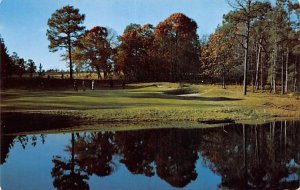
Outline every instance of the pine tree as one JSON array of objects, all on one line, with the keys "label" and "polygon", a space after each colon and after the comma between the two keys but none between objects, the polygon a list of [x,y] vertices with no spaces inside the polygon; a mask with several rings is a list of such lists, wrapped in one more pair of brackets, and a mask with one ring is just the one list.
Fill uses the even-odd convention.
[{"label": "pine tree", "polygon": [[67,49],[68,57],[69,55],[70,78],[72,81],[72,72],[73,74],[72,65],[72,51],[76,45],[78,39],[83,33],[85,28],[82,24],[85,18],[85,15],[79,13],[79,9],[76,9],[72,6],[68,5],[54,12],[48,22],[49,29],[47,31],[48,40],[50,41],[49,50],[52,52],[54,52],[64,48]]}]

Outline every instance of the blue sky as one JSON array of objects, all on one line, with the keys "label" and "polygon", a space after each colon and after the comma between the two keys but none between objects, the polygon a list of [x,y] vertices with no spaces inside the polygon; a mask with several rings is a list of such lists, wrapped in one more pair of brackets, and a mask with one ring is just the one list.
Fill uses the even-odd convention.
[{"label": "blue sky", "polygon": [[4,0],[0,1],[0,33],[5,42],[10,54],[13,52],[18,52],[19,56],[25,59],[33,59],[37,64],[41,63],[45,69],[55,68],[66,69],[66,64],[60,57],[61,52],[57,52],[53,53],[49,52],[48,47],[49,43],[46,36],[47,22],[53,12],[67,4],[72,5],[80,9],[80,13],[84,13],[86,17],[84,24],[88,29],[94,26],[104,26],[112,28],[120,35],[128,24],[133,23],[144,24],[149,23],[155,25],[162,21],[174,12],[181,12],[185,14],[196,21],[198,25],[198,33],[200,37],[204,34],[211,34],[222,21],[222,16],[231,9],[225,0]]}]

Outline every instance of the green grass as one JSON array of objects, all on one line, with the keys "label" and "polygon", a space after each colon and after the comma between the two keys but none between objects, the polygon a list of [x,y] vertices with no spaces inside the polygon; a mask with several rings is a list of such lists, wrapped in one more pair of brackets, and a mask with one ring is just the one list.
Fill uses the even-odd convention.
[{"label": "green grass", "polygon": [[[110,122],[126,122],[181,121],[196,121],[201,120],[224,119],[226,118],[238,121],[251,121],[272,120],[276,118],[300,117],[300,100],[297,100],[295,96],[285,95],[277,95],[266,93],[249,93],[248,97],[241,94],[242,91],[240,86],[228,86],[227,89],[223,89],[219,86],[199,85],[186,85],[182,88],[178,88],[179,84],[169,83],[148,83],[144,84],[133,84],[127,89],[103,89],[92,91],[89,90],[76,92],[72,90],[44,91],[38,90],[34,91],[14,89],[9,89],[1,92],[1,112],[14,112],[35,113],[54,114],[77,117],[85,121]],[[199,96],[178,96],[178,94],[197,93],[198,91]]]}]

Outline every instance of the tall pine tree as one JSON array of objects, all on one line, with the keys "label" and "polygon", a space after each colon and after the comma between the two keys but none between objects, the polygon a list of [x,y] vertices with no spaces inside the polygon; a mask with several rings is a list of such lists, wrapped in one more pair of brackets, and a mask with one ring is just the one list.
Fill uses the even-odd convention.
[{"label": "tall pine tree", "polygon": [[76,9],[72,6],[67,5],[53,13],[51,17],[48,21],[49,28],[47,31],[47,35],[50,42],[49,49],[51,52],[55,52],[61,49],[67,49],[69,60],[70,74],[70,78],[72,81],[72,75],[73,71],[72,67],[72,51],[76,45],[77,39],[83,34],[85,27],[82,25],[86,15],[79,13],[79,9]]}]

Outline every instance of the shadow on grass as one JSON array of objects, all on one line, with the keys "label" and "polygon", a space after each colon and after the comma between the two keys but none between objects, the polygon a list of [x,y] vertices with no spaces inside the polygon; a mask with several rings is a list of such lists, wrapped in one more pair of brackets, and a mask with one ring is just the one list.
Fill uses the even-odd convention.
[{"label": "shadow on grass", "polygon": [[[73,87],[74,83],[68,79],[61,79],[49,78],[51,79],[43,78],[13,78],[3,82],[5,83],[1,86],[1,90],[12,90],[16,89],[20,90],[41,91],[45,91],[49,90],[54,91],[58,91],[73,90]],[[115,80],[113,83],[113,87],[110,86],[110,81],[108,80],[94,80],[95,82],[95,89],[98,90],[118,90],[123,89],[123,84],[121,80]],[[155,86],[155,84],[146,84],[134,85],[136,84],[131,85],[130,83],[126,83],[125,85],[125,89],[136,89]],[[85,79],[85,89],[90,90],[91,88],[92,79]],[[77,81],[78,86],[78,90],[82,90],[82,79],[76,79]]]},{"label": "shadow on grass", "polygon": [[[28,88],[8,88],[3,91],[1,91],[1,98],[6,99],[18,98],[23,96],[28,97],[43,97],[47,96],[56,97],[77,96],[92,97],[116,96],[118,96],[118,92],[115,91],[119,91],[120,95],[121,96],[122,96],[131,90],[136,90],[154,86],[155,85],[141,85],[139,86],[128,86],[124,89],[121,87],[116,87],[112,88],[108,87],[104,87],[102,86],[99,88],[96,87],[95,91],[90,90],[87,86],[85,92],[79,85],[78,90],[79,91],[74,91],[73,88],[66,87],[66,88],[61,87],[57,88],[53,88],[41,89],[36,88],[32,89]],[[144,91],[140,90],[142,91],[133,91],[136,92],[146,92],[148,91]]]},{"label": "shadow on grass", "polygon": [[190,100],[207,101],[236,101],[243,100],[238,98],[220,97],[200,97],[202,96],[197,97],[193,96],[194,97],[185,96],[171,95],[163,93],[149,93],[145,94],[138,94],[131,98],[154,98],[165,99],[182,100]]},{"label": "shadow on grass", "polygon": [[31,131],[48,130],[67,128],[69,128],[80,125],[81,122],[79,118],[67,116],[57,115],[48,114],[34,113],[9,112],[2,112],[1,115],[1,132],[5,134],[10,133],[15,133]]}]

